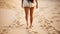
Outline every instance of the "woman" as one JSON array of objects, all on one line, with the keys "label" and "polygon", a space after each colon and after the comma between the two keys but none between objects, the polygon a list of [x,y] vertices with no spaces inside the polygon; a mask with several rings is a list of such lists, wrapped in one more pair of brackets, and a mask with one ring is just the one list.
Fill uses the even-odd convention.
[{"label": "woman", "polygon": [[30,29],[32,26],[33,19],[34,7],[38,8],[38,1],[36,0],[22,0],[22,8],[24,8],[25,12],[25,16],[27,24],[27,29],[28,27],[28,13],[30,9]]}]

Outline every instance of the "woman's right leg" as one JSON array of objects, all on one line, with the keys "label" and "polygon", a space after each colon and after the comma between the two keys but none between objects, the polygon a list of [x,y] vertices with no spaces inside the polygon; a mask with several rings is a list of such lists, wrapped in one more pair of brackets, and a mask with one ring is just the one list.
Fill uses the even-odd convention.
[{"label": "woman's right leg", "polygon": [[28,17],[29,7],[24,7],[25,13],[25,20],[26,18],[27,27],[25,28],[28,28]]}]

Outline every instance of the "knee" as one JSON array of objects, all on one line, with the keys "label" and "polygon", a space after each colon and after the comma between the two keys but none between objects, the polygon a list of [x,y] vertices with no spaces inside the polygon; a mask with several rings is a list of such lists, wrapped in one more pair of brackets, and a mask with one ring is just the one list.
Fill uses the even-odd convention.
[{"label": "knee", "polygon": [[34,17],[32,16],[34,15],[30,15],[30,18]]}]

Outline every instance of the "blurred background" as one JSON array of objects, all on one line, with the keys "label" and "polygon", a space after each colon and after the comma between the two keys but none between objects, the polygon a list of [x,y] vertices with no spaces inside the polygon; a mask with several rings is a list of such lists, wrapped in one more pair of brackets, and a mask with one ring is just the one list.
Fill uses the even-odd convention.
[{"label": "blurred background", "polygon": [[34,12],[34,18],[33,25],[32,29],[26,29],[26,23],[24,10],[21,6],[21,0],[0,0],[0,34],[60,34],[60,0],[38,0],[38,5],[39,5],[38,9],[35,9]]}]

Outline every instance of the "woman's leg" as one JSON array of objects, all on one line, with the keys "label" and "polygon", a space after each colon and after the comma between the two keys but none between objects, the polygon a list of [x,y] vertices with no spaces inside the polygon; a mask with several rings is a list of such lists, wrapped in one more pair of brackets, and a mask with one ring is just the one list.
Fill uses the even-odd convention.
[{"label": "woman's leg", "polygon": [[25,17],[27,24],[27,29],[28,27],[28,17],[29,7],[26,7],[24,8],[25,12]]},{"label": "woman's leg", "polygon": [[30,29],[32,27],[33,17],[34,7],[31,7],[30,10]]}]

